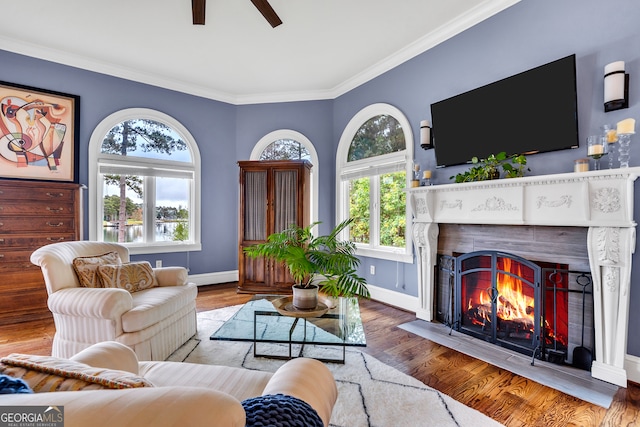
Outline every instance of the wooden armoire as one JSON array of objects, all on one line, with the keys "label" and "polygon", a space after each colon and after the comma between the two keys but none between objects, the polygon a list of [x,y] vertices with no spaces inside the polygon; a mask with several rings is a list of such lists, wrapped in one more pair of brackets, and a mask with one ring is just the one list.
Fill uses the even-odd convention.
[{"label": "wooden armoire", "polygon": [[269,294],[279,294],[290,293],[293,280],[284,264],[266,259],[245,257],[243,248],[258,243],[265,242],[270,234],[281,231],[293,224],[304,226],[310,225],[310,172],[312,165],[306,160],[275,160],[273,161],[238,161],[240,169],[239,245],[238,253],[239,273],[238,292]]},{"label": "wooden armoire", "polygon": [[56,183],[40,181],[0,180],[0,324],[9,324],[43,318],[52,317],[47,305],[47,294],[41,269],[30,262],[31,253],[37,248],[52,243],[77,240],[81,239],[81,185],[69,183]]}]

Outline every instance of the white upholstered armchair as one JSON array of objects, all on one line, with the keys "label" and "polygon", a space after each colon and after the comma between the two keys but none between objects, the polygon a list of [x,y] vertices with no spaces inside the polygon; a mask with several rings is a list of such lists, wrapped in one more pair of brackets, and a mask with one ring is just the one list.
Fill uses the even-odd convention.
[{"label": "white upholstered armchair", "polygon": [[[145,266],[152,278],[152,283],[147,283],[141,290],[127,286],[115,287],[88,287],[84,280],[82,287],[73,261],[95,258],[109,254],[123,263],[129,263],[129,252],[125,246],[113,243],[76,241],[51,244],[37,249],[31,256],[31,262],[41,267],[48,294],[48,307],[53,314],[56,330],[53,342],[52,356],[68,358],[95,343],[106,341],[117,341],[133,349],[140,360],[164,360],[174,351],[196,333],[196,306],[197,286],[187,282],[187,271],[182,267],[151,268],[149,264]],[[115,278],[109,285],[113,286],[124,274],[114,267],[116,263],[104,261],[105,267],[112,270],[99,271]]]}]

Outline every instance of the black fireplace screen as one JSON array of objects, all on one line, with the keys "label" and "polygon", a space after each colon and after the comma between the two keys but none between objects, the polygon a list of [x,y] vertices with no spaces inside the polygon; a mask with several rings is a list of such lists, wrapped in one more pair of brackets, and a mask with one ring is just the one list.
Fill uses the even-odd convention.
[{"label": "black fireplace screen", "polygon": [[593,303],[591,295],[591,279],[588,273],[568,271],[567,265],[535,262],[507,253],[495,251],[481,251],[460,255],[456,257],[440,256],[439,260],[436,299],[436,318],[457,330],[475,337],[539,359],[562,363],[571,363],[571,351],[578,346],[592,348],[593,324]]}]

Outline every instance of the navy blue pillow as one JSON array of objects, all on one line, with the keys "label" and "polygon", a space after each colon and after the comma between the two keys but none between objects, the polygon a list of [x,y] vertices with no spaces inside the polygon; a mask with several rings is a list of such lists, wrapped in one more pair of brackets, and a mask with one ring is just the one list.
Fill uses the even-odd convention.
[{"label": "navy blue pillow", "polygon": [[307,403],[294,397],[281,394],[266,395],[244,400],[242,403],[246,413],[246,427],[324,427],[323,423],[316,411]]},{"label": "navy blue pillow", "polygon": [[21,379],[15,378],[5,375],[0,375],[0,394],[30,393],[33,393],[28,384]]}]

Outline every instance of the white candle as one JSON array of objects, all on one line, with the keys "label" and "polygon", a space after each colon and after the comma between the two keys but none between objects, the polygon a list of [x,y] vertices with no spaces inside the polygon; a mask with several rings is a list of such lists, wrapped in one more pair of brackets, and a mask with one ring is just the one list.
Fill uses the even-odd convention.
[{"label": "white candle", "polygon": [[589,159],[579,159],[575,161],[574,166],[574,171],[577,172],[584,172],[589,171]]},{"label": "white candle", "polygon": [[423,171],[423,179],[429,179],[431,178],[431,174],[432,174],[431,170],[427,170]]},{"label": "white candle", "polygon": [[590,145],[588,148],[588,154],[589,156],[601,154],[604,154],[604,146],[599,144],[594,144],[596,145]]},{"label": "white candle", "polygon": [[617,123],[617,133],[620,134],[635,134],[635,119],[629,118],[627,118]]}]

